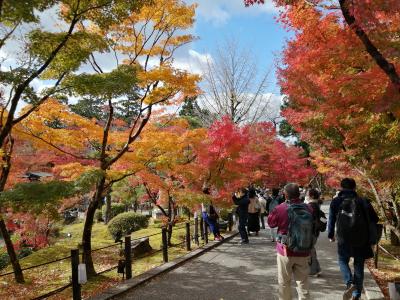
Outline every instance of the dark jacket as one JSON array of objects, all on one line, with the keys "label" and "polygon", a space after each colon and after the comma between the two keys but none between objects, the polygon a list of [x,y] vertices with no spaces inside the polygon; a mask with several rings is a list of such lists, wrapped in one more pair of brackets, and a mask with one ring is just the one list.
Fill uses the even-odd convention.
[{"label": "dark jacket", "polygon": [[250,202],[249,199],[248,195],[247,193],[242,196],[243,197],[237,198],[234,194],[232,197],[234,204],[238,205],[237,209],[236,211],[240,218],[241,217],[247,217],[248,213],[248,206]]},{"label": "dark jacket", "polygon": [[[339,193],[338,197],[334,198],[331,203],[330,206],[328,224],[328,238],[333,238],[335,235],[335,228],[337,215],[340,209],[342,203],[345,198],[358,197],[357,193],[352,190],[344,190]],[[373,257],[373,253],[371,245],[367,244],[362,247],[353,247],[349,245],[345,244],[338,244],[338,252],[340,256],[360,257],[369,258]],[[371,222],[376,223],[380,220],[379,219],[374,209],[370,203],[366,200],[360,198],[364,203],[367,210],[369,214],[369,218]]]}]

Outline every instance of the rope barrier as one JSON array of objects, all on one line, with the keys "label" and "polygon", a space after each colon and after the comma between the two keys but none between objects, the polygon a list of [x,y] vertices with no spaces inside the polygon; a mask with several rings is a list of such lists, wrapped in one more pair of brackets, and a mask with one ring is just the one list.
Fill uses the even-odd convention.
[{"label": "rope barrier", "polygon": [[[71,256],[67,256],[67,257],[60,258],[52,261],[43,263],[33,266],[27,267],[22,269],[22,271],[24,271],[39,267],[46,265],[48,265],[54,263],[71,258]],[[15,272],[11,271],[13,272],[3,273],[5,274],[0,274],[0,278],[1,277],[12,274]]]},{"label": "rope barrier", "polygon": [[32,299],[33,300],[38,300],[45,299],[58,293],[72,286],[72,283],[70,283],[57,289],[40,296]]},{"label": "rope barrier", "polygon": [[390,256],[396,260],[400,261],[398,260],[400,260],[400,258],[399,258],[391,253],[381,245],[378,245],[380,249],[384,251],[386,254]]}]

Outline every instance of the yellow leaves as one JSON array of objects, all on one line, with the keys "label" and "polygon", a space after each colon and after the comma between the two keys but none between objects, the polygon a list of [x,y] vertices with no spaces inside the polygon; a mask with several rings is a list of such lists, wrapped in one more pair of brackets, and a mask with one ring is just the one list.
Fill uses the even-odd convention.
[{"label": "yellow leaves", "polygon": [[155,1],[149,5],[145,5],[140,11],[140,12],[134,20],[134,21],[139,22],[141,21],[146,22],[152,21],[155,25],[153,26],[158,29],[168,27],[172,28],[175,27],[182,29],[190,28],[194,22],[196,4],[186,5],[183,1],[175,0],[158,0],[160,1]]},{"label": "yellow leaves", "polygon": [[82,174],[91,170],[97,169],[95,167],[91,166],[85,166],[80,163],[76,162],[72,162],[74,163],[71,163],[55,167],[55,171],[60,175],[58,176],[64,177],[64,180],[73,180],[77,178]]},{"label": "yellow leaves", "polygon": [[139,84],[144,88],[148,86],[155,86],[146,98],[144,102],[147,104],[152,104],[171,100],[180,93],[184,94],[186,96],[193,96],[198,94],[199,90],[197,84],[200,80],[200,76],[193,74],[191,74],[185,71],[175,69],[169,64],[164,64],[159,67],[153,69],[149,71],[139,71],[138,76]]},{"label": "yellow leaves", "polygon": [[[68,147],[70,149],[76,149],[74,150],[84,149],[89,140],[100,141],[102,131],[101,127],[86,118],[80,116],[71,112],[67,106],[62,104],[54,99],[49,99],[21,123],[21,127],[28,135],[30,134],[39,138],[39,139],[48,141],[55,145]],[[26,110],[31,107],[27,107],[23,109],[22,113]]]},{"label": "yellow leaves", "polygon": [[[196,5],[186,5],[183,1],[175,0],[159,0],[143,6],[138,13],[133,14],[125,19],[122,23],[114,26],[111,35],[116,44],[116,48],[124,53],[128,57],[126,63],[132,64],[140,62],[145,70],[147,69],[150,57],[161,64],[167,60],[171,60],[174,52],[179,47],[192,41],[195,38],[189,34],[177,34],[193,26]],[[149,63],[153,66],[153,61]]]}]

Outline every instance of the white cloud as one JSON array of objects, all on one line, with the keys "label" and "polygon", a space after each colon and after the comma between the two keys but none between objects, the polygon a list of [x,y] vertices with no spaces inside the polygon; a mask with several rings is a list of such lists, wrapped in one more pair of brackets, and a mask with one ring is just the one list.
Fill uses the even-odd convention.
[{"label": "white cloud", "polygon": [[278,12],[278,10],[272,3],[272,1],[266,1],[266,3],[262,5],[256,5],[248,7],[245,7],[244,2],[241,0],[188,0],[188,3],[197,3],[198,5],[197,12],[198,16],[202,17],[207,21],[212,23],[217,26],[225,23],[232,17],[240,15],[256,15],[265,13],[269,14]]},{"label": "white cloud", "polygon": [[173,63],[176,68],[188,71],[192,73],[202,75],[204,72],[204,67],[207,63],[207,61],[211,61],[212,59],[211,55],[208,53],[200,53],[192,49],[190,49],[184,54],[182,54],[175,59]]}]

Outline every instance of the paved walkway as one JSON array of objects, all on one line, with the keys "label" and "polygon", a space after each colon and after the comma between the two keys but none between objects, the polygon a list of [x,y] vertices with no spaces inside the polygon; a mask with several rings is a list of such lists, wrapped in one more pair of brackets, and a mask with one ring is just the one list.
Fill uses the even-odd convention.
[{"label": "paved walkway", "polygon": [[[277,299],[277,279],[276,256],[274,245],[269,239],[267,230],[262,230],[259,237],[251,236],[249,245],[240,245],[238,237],[224,244],[145,285],[122,296],[118,299],[147,299],[156,300],[177,299],[181,300],[192,299],[223,300],[234,299]],[[326,233],[322,233],[316,246],[323,274],[317,278],[311,278],[311,299],[342,299],[343,285],[336,260],[336,245],[329,242]],[[293,295],[295,300],[297,294],[293,287]]]}]

